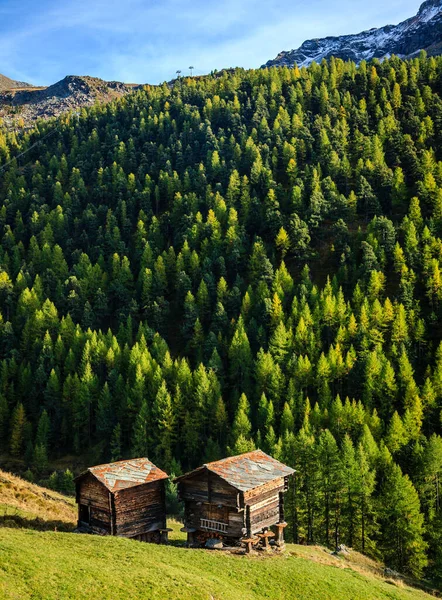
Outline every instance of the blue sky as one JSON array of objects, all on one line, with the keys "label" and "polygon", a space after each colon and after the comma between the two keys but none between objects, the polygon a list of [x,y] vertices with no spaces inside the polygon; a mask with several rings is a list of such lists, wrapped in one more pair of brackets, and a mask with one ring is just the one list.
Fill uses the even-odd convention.
[{"label": "blue sky", "polygon": [[15,79],[46,85],[54,82],[69,74],[97,76],[109,80],[143,83],[157,83],[172,78],[178,68],[187,74],[189,65],[194,65],[197,74],[232,66],[258,67],[281,51],[298,47],[305,39],[359,32],[365,29],[399,22],[416,13],[421,2],[416,0],[224,0],[18,0],[0,0],[0,73]]}]

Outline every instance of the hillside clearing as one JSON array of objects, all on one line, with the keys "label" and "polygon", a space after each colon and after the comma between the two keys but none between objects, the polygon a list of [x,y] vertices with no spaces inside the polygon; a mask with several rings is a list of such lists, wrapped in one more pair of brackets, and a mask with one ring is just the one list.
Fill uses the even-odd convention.
[{"label": "hillside clearing", "polygon": [[0,522],[7,526],[0,527],[0,597],[6,599],[108,599],[131,598],[150,599],[161,598],[226,600],[271,598],[314,599],[384,599],[430,598],[427,594],[406,586],[402,581],[386,581],[380,564],[354,552],[343,558],[334,557],[325,548],[288,544],[284,554],[242,556],[225,552],[185,549],[185,535],[179,531],[181,524],[172,520],[167,523],[172,529],[170,546],[160,546],[119,538],[62,533],[60,529],[73,529],[76,521],[76,507],[73,499],[33,484],[0,470]]},{"label": "hillside clearing", "polygon": [[[305,559],[296,546],[288,545],[286,554],[279,556],[239,556],[201,550],[188,550],[182,547],[167,547],[135,542],[130,540],[53,532],[42,532],[3,528],[0,533],[0,596],[5,599],[86,599],[161,598],[235,600],[239,598],[252,600],[261,598],[309,600],[316,599],[386,599],[429,598],[428,594],[402,586],[396,586],[368,573],[356,572],[347,561],[326,555],[323,550],[310,548]],[[330,564],[321,564],[321,553]]]}]

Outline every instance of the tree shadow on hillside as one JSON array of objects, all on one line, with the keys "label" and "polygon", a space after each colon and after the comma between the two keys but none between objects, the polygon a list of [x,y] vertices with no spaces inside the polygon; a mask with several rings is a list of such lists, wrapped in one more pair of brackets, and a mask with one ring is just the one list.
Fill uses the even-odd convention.
[{"label": "tree shadow on hillside", "polygon": [[32,518],[13,513],[0,516],[0,528],[4,527],[18,529],[30,529],[38,531],[49,531],[72,532],[75,528],[75,524],[68,523],[58,520],[45,520],[38,517]]}]

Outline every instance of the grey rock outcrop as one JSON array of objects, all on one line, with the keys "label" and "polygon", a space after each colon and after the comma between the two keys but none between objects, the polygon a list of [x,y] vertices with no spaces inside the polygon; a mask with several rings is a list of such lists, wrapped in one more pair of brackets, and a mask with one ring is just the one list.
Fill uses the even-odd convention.
[{"label": "grey rock outcrop", "polygon": [[126,84],[114,81],[108,82],[97,78],[85,76],[67,76],[62,80],[46,88],[10,88],[6,91],[0,92],[0,115],[7,127],[14,127],[19,119],[23,119],[25,126],[29,127],[39,118],[45,119],[59,116],[68,111],[76,112],[87,106],[91,106],[96,102],[104,103],[129,93],[141,87],[135,84]]}]

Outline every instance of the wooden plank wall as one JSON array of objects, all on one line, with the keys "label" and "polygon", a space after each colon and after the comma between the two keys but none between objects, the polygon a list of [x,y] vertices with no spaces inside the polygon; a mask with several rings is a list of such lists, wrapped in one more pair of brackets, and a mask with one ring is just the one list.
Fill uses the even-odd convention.
[{"label": "wooden plank wall", "polygon": [[244,510],[224,506],[220,508],[215,504],[196,502],[192,500],[185,500],[185,526],[201,530],[201,519],[206,519],[218,521],[228,524],[228,529],[224,536],[228,537],[239,538],[243,534],[242,530],[245,526],[245,521]]},{"label": "wooden plank wall", "polygon": [[281,478],[274,481],[244,493],[244,503],[250,506],[250,516],[251,520],[252,534],[257,533],[266,527],[270,527],[279,522],[279,492],[284,491],[284,479]]},{"label": "wooden plank wall", "polygon": [[115,534],[119,536],[130,537],[139,536],[157,529],[166,527],[166,515],[164,491],[164,481],[156,481],[154,482],[120,491],[114,494],[115,510],[116,515],[115,522]]},{"label": "wooden plank wall", "polygon": [[77,482],[76,491],[76,495],[77,503],[90,506],[90,528],[96,533],[103,534],[107,534],[111,533],[111,514],[109,493],[105,486],[98,481],[94,476],[89,473]]},{"label": "wooden plank wall", "polygon": [[198,473],[193,476],[178,483],[178,490],[180,498],[185,501],[188,500],[198,502],[207,502],[213,504],[220,504],[224,506],[238,507],[238,491],[218,476],[205,470],[200,473]]},{"label": "wooden plank wall", "polygon": [[229,525],[228,529],[230,537],[238,538],[243,537],[244,533],[243,530],[246,526],[245,521],[245,513],[244,509],[240,509],[238,512],[232,511],[229,514]]}]

